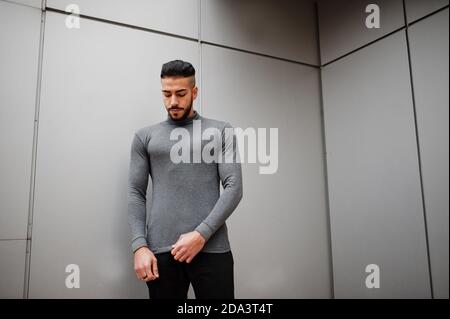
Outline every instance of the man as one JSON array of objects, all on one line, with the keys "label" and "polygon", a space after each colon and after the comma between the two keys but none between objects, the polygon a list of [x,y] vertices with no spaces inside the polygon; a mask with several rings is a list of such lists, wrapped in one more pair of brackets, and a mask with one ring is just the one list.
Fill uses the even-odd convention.
[{"label": "man", "polygon": [[[146,282],[149,290],[150,298],[178,298],[187,299],[188,286],[191,282],[196,298],[221,298],[234,299],[234,277],[233,272],[234,262],[228,238],[226,220],[236,208],[242,197],[242,177],[235,134],[224,134],[233,129],[229,123],[203,117],[192,107],[198,92],[195,81],[195,70],[190,63],[178,59],[162,65],[161,78],[163,100],[168,114],[166,120],[137,130],[132,141],[129,176],[128,207],[128,217],[132,235],[132,249],[134,253],[134,268],[138,278]],[[200,123],[202,133],[207,129],[215,129],[221,136],[218,153],[231,150],[233,161],[188,161],[174,160],[175,155],[174,148],[181,143],[174,132],[183,132],[192,137]],[[205,147],[211,140],[189,141],[182,150],[190,152],[186,158],[192,159],[194,151]],[[146,226],[146,194],[149,174],[152,182],[151,207]],[[220,181],[224,191],[220,194]]]}]

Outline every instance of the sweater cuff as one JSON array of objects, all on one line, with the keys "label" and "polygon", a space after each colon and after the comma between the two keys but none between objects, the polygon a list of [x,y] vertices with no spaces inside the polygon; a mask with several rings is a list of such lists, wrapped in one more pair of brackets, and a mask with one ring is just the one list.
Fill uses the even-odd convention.
[{"label": "sweater cuff", "polygon": [[201,224],[197,226],[195,230],[199,232],[206,240],[207,242],[211,236],[214,232],[212,228],[207,224],[204,222],[201,223]]},{"label": "sweater cuff", "polygon": [[146,239],[143,237],[138,237],[132,241],[132,252],[135,253],[139,248],[144,247],[148,247]]}]

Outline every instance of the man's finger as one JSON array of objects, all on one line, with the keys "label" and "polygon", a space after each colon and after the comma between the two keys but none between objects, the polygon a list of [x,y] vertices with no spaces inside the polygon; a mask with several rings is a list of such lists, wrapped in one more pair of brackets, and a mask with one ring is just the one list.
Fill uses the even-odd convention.
[{"label": "man's finger", "polygon": [[172,255],[175,255],[181,248],[181,246],[176,244],[172,246],[174,246],[174,248],[172,250]]},{"label": "man's finger", "polygon": [[145,270],[142,268],[134,270],[136,271],[136,276],[137,274],[138,279],[142,280],[146,275]]},{"label": "man's finger", "polygon": [[[149,281],[153,279],[154,278],[151,268],[151,263],[147,264],[145,268],[145,272],[147,276],[144,280],[147,281]],[[145,275],[144,276],[145,278]]]},{"label": "man's finger", "polygon": [[183,261],[187,260],[188,257],[190,257],[186,254],[184,254],[180,259],[181,262],[185,262]]},{"label": "man's finger", "polygon": [[152,261],[153,273],[157,279],[159,277],[159,273],[157,265],[157,260],[155,257]]},{"label": "man's finger", "polygon": [[185,253],[185,250],[180,248],[178,252],[175,254],[175,258],[176,260],[180,260],[181,256],[182,258]]}]

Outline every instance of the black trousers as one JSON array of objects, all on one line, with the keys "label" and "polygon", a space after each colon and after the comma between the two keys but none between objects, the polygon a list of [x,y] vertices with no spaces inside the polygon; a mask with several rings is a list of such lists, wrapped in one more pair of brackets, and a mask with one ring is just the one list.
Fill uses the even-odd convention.
[{"label": "black trousers", "polygon": [[152,299],[187,299],[187,295],[190,283],[192,284],[196,299],[234,299],[234,273],[233,275],[234,262],[232,252],[230,251],[223,253],[213,253],[199,252],[190,263],[176,261],[173,255],[169,252],[154,254],[156,255],[159,274],[159,278],[146,283],[149,290],[149,297]]}]

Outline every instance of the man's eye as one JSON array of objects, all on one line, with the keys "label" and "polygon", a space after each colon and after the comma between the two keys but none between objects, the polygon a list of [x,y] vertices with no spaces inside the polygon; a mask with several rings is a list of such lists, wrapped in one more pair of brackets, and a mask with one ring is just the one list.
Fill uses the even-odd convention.
[{"label": "man's eye", "polygon": [[178,96],[183,97],[187,94],[178,94]]}]

